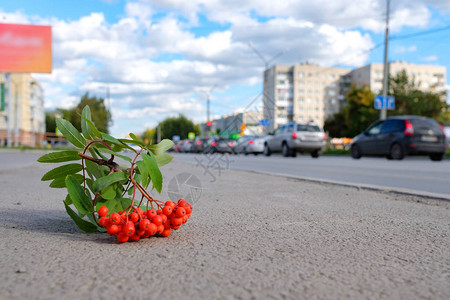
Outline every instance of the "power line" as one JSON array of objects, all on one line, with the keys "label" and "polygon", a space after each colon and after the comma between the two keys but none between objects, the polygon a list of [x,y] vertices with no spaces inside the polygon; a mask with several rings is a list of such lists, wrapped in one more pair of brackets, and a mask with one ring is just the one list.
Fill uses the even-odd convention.
[{"label": "power line", "polygon": [[390,38],[390,40],[394,40],[405,39],[420,36],[431,34],[438,32],[444,31],[450,29],[450,26],[440,28],[424,31],[411,34],[404,35],[398,36],[394,36]]}]

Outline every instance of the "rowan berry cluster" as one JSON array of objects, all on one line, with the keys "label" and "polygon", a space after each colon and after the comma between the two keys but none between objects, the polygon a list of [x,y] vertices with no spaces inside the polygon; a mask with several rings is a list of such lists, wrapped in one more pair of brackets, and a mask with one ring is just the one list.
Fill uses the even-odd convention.
[{"label": "rowan berry cluster", "polygon": [[129,241],[135,241],[152,236],[157,236],[168,237],[172,230],[178,230],[190,217],[193,206],[183,199],[179,199],[177,203],[170,201],[165,202],[164,205],[159,205],[157,210],[151,208],[145,211],[138,207],[130,207],[130,209],[118,212],[114,212],[108,215],[108,208],[105,206],[100,207],[97,212],[100,218],[98,223],[101,227],[105,228],[108,234],[113,236],[117,234],[117,242],[122,243]]}]

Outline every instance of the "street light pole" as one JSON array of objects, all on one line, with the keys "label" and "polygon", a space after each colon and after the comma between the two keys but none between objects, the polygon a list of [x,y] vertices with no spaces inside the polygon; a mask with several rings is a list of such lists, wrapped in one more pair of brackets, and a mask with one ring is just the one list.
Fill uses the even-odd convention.
[{"label": "street light pole", "polygon": [[389,20],[390,4],[390,0],[387,0],[386,17],[385,41],[384,55],[384,59],[383,90],[383,102],[382,108],[380,112],[380,119],[386,119],[387,113],[387,109],[385,106],[387,103],[386,99],[388,90],[389,66],[388,68],[388,52],[389,30]]}]

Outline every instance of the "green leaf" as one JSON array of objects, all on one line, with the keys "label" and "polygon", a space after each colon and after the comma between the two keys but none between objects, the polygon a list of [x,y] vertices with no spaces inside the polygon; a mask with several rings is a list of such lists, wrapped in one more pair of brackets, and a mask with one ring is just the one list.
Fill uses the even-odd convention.
[{"label": "green leaf", "polygon": [[133,195],[135,187],[133,185],[130,189],[129,187],[128,194],[129,195],[131,195],[129,196]]},{"label": "green leaf", "polygon": [[137,161],[136,164],[138,167],[138,169],[142,179],[142,184],[144,188],[148,188],[147,187],[149,184],[150,180],[149,175],[149,171],[147,166],[144,161]]},{"label": "green leaf", "polygon": [[108,208],[109,214],[123,210],[122,205],[120,199],[112,199],[110,200],[106,200],[98,201],[96,204],[96,210],[98,210],[101,206],[105,206]]},{"label": "green leaf", "polygon": [[88,174],[96,178],[99,178],[103,176],[104,175],[101,170],[98,164],[93,162],[89,160],[85,160],[86,168]]},{"label": "green leaf", "polygon": [[94,182],[94,190],[95,192],[99,192],[103,190],[108,186],[116,182],[125,181],[127,181],[129,175],[123,172],[116,172],[114,173],[98,179]]},{"label": "green leaf", "polygon": [[64,202],[65,203],[68,205],[74,204],[73,203],[71,199],[69,194],[67,194],[65,199]]},{"label": "green leaf", "polygon": [[173,156],[168,154],[158,154],[160,155],[155,155],[155,158],[157,163],[159,167],[161,167],[169,163],[173,160]]},{"label": "green leaf", "polygon": [[161,193],[162,187],[162,175],[159,169],[156,161],[155,158],[151,152],[150,151],[150,155],[144,154],[142,154],[142,156],[143,160],[146,165],[153,183],[153,187],[155,188],[158,193]]},{"label": "green leaf", "polygon": [[160,142],[160,143],[148,146],[149,149],[156,155],[157,155],[161,154],[169,149],[174,146],[174,144],[171,140],[167,139],[165,139]]},{"label": "green leaf", "polygon": [[101,197],[108,200],[113,199],[116,197],[116,191],[114,185],[108,185],[101,193]]},{"label": "green leaf", "polygon": [[92,233],[97,231],[97,226],[81,218],[65,203],[64,203],[66,210],[69,215],[78,227],[79,228],[83,231],[88,233]]},{"label": "green leaf", "polygon": [[130,137],[135,141],[142,142],[140,138],[139,138],[133,133],[129,133]]},{"label": "green leaf", "polygon": [[[65,177],[59,177],[55,179],[50,183],[49,187],[54,188],[66,188]],[[83,176],[80,174],[73,174],[74,178],[81,184],[83,181]]]},{"label": "green leaf", "polygon": [[83,137],[78,131],[71,123],[66,120],[59,118],[55,120],[58,128],[61,132],[67,139],[70,142],[76,147],[80,148],[84,148],[86,144],[86,140]]},{"label": "green leaf", "polygon": [[95,152],[101,159],[105,160],[109,160],[110,159],[106,157],[102,154],[100,152],[97,148],[93,148]]},{"label": "green leaf", "polygon": [[125,145],[117,139],[113,137],[108,134],[104,133],[102,133],[102,139],[116,145],[123,147],[125,147]]},{"label": "green leaf", "polygon": [[47,172],[40,180],[45,181],[55,179],[59,177],[66,177],[66,175],[73,174],[77,173],[82,170],[82,166],[79,164],[68,164],[53,169]]},{"label": "green leaf", "polygon": [[132,200],[128,198],[121,198],[120,201],[122,208],[122,210],[125,209],[131,205]]},{"label": "green leaf", "polygon": [[[146,147],[146,144],[144,142],[136,140],[124,139],[120,139],[118,140],[122,142],[123,143],[129,143],[140,146],[145,147]],[[136,152],[132,147],[131,149]]]},{"label": "green leaf", "polygon": [[87,195],[85,191],[78,181],[75,179],[73,175],[68,175],[65,180],[66,186],[73,203],[77,209],[80,214],[85,215],[93,212],[93,208],[92,201]]},{"label": "green leaf", "polygon": [[48,153],[42,156],[38,159],[38,162],[45,163],[54,163],[79,160],[82,158],[78,155],[78,151],[59,151],[61,152],[56,152]]},{"label": "green leaf", "polygon": [[99,131],[96,127],[94,123],[89,119],[83,116],[80,117],[82,117],[82,121],[86,121],[84,122],[87,123],[89,129],[88,129],[90,134],[92,138],[92,139],[99,138],[99,139],[102,138],[102,132]]},{"label": "green leaf", "polygon": [[133,160],[130,157],[123,155],[117,153],[113,151],[106,148],[99,148],[98,150],[101,152],[111,154],[115,156],[119,157],[127,161],[131,162]]},{"label": "green leaf", "polygon": [[82,132],[85,138],[88,139],[92,140],[93,138],[91,133],[91,129],[88,124],[87,121],[87,120],[91,120],[91,111],[88,105],[87,105],[83,108],[81,116],[81,126]]}]

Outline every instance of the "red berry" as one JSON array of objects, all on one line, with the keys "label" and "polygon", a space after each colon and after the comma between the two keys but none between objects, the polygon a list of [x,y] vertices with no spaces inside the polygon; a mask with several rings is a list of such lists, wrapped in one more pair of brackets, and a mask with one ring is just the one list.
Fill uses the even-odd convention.
[{"label": "red berry", "polygon": [[161,215],[162,220],[162,224],[165,224],[168,219],[166,215],[162,214],[164,215]]},{"label": "red berry", "polygon": [[108,234],[111,235],[116,235],[119,231],[119,227],[117,225],[113,224],[111,225],[109,225],[106,229]]},{"label": "red berry", "polygon": [[183,217],[186,213],[185,209],[182,207],[178,207],[175,212],[176,216],[180,218],[181,217]]},{"label": "red berry", "polygon": [[149,228],[146,232],[150,233],[148,234],[151,235],[155,235],[157,231],[157,227],[154,223],[150,223]]},{"label": "red berry", "polygon": [[140,236],[139,235],[135,233],[134,235],[130,236],[130,239],[134,241],[138,241],[140,238]]},{"label": "red berry", "polygon": [[173,208],[171,209],[174,209],[176,205],[175,203],[169,200],[170,201],[166,201],[165,204],[165,206],[169,206]]},{"label": "red berry", "polygon": [[107,215],[108,213],[108,208],[105,206],[101,206],[98,210],[98,215],[101,217],[103,217]]},{"label": "red berry", "polygon": [[110,217],[110,223],[113,224],[117,225],[121,223],[121,218],[119,214],[117,213],[112,213]]},{"label": "red berry", "polygon": [[146,230],[148,230],[151,222],[149,221],[151,220],[146,219],[142,219],[139,224],[139,229]]},{"label": "red berry", "polygon": [[130,220],[131,220],[135,223],[139,220],[139,216],[138,213],[134,212],[130,214]]},{"label": "red berry", "polygon": [[158,215],[156,216],[155,216],[150,220],[157,226],[158,226],[162,224],[162,217]]},{"label": "red berry", "polygon": [[137,230],[136,230],[135,234],[136,234],[142,237],[146,232],[145,230],[139,229]]},{"label": "red berry", "polygon": [[165,229],[161,234],[161,236],[166,237],[168,237],[171,233],[171,229],[169,228],[170,229]]},{"label": "red berry", "polygon": [[158,215],[161,215],[162,213],[162,209],[158,209],[157,212]]},{"label": "red berry", "polygon": [[152,209],[151,209],[147,211],[147,216],[150,220],[153,216],[156,216],[157,215],[156,210]]},{"label": "red berry", "polygon": [[179,226],[183,223],[183,219],[181,218],[172,218],[171,221],[171,225],[174,226]]},{"label": "red berry", "polygon": [[185,202],[186,203],[188,202],[186,200],[181,198],[180,200],[179,198],[178,205],[179,206],[184,206]]},{"label": "red berry", "polygon": [[157,230],[156,234],[161,234],[165,229],[164,230],[164,225],[162,224],[158,226],[157,225]]},{"label": "red berry", "polygon": [[109,218],[104,216],[100,218],[98,224],[99,222],[99,226],[104,227],[104,229],[109,222]]},{"label": "red berry", "polygon": [[122,243],[127,242],[129,240],[129,236],[125,233],[121,232],[119,234],[118,232],[117,239],[119,243]]},{"label": "red berry", "polygon": [[173,209],[171,206],[167,205],[162,209],[162,213],[167,216],[168,216],[172,213]]},{"label": "red berry", "polygon": [[123,232],[127,234],[128,236],[132,236],[135,232],[135,226],[133,222],[130,221],[124,225],[122,231],[120,232]]}]

